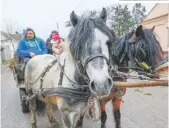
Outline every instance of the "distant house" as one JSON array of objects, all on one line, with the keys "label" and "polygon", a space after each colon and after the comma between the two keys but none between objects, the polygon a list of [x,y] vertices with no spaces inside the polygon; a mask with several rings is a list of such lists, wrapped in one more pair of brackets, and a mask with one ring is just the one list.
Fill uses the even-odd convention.
[{"label": "distant house", "polygon": [[155,32],[157,36],[156,36],[158,41],[159,41],[162,48],[165,54],[167,55],[168,51],[169,41],[169,29],[168,25],[169,21],[168,17],[169,15],[169,4],[167,3],[159,3],[157,4],[156,4],[148,14],[142,21],[141,24],[146,28],[153,28],[154,25],[155,27],[154,32]]},{"label": "distant house", "polygon": [[15,34],[6,33],[2,31],[0,31],[1,37],[1,46],[0,44],[1,51],[1,55],[0,53],[1,58],[0,63],[1,61],[5,61],[9,60],[14,57],[14,53],[17,47],[18,42],[23,36],[23,34],[19,34],[17,31]]}]

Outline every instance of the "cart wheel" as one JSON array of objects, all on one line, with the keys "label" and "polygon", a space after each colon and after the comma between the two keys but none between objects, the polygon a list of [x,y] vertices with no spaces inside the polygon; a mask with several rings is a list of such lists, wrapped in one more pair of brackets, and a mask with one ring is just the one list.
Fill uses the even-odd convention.
[{"label": "cart wheel", "polygon": [[22,97],[23,96],[27,95],[26,90],[27,89],[19,88],[20,95],[21,105],[21,109],[23,113],[28,113],[29,111],[29,106],[26,102],[26,100],[23,100]]}]

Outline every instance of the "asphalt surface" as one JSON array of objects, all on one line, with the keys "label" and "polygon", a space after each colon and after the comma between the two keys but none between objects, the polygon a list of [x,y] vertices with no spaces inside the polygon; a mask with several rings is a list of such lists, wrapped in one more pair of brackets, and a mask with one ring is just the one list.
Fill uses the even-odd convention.
[{"label": "asphalt surface", "polygon": [[[148,88],[141,88],[127,89],[127,91],[124,97],[123,96],[124,103],[122,103],[121,108],[121,120],[122,128],[168,128],[168,88],[166,87],[152,87]],[[9,69],[3,66],[1,68],[1,128],[30,128],[30,114],[23,114],[21,111],[20,105],[19,90],[16,86],[13,76]],[[39,116],[37,116],[38,124],[37,123],[38,128],[51,128],[51,126],[47,118],[47,116],[43,115]],[[112,115],[112,110],[111,103],[109,103],[106,107],[107,109],[108,119],[106,124],[108,128],[115,128],[114,122],[114,118]],[[99,122],[95,122],[97,123],[91,121],[87,118],[85,118],[84,121],[84,128],[99,128]],[[55,112],[54,113],[54,114],[57,118],[59,121],[59,113]]]}]

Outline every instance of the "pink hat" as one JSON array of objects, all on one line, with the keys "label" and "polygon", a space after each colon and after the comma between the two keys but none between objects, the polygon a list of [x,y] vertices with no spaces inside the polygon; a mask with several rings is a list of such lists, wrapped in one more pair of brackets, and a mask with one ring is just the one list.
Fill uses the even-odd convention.
[{"label": "pink hat", "polygon": [[61,40],[59,33],[53,33],[52,36],[53,41],[54,40],[58,40],[60,44]]}]

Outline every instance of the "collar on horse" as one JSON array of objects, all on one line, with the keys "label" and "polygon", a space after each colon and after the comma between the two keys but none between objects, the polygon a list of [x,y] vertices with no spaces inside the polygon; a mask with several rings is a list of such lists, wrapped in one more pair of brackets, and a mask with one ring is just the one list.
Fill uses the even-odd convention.
[{"label": "collar on horse", "polygon": [[[38,97],[43,97],[43,98],[48,96],[52,96],[53,95],[62,97],[70,99],[72,99],[72,98],[76,100],[88,100],[88,98],[90,95],[89,88],[86,87],[88,86],[85,86],[81,85],[81,87],[72,81],[64,72],[64,69],[65,63],[64,61],[64,65],[61,65],[58,59],[57,58],[55,59],[50,63],[48,65],[37,79],[32,83],[29,84],[33,84],[35,83],[40,79],[41,84],[40,89],[39,91],[35,92],[33,97],[35,98]],[[60,75],[59,84],[60,87],[54,88],[43,88],[43,79],[48,71],[53,67],[56,63],[58,63],[61,71]],[[68,79],[75,87],[76,84],[76,87],[74,88],[68,88],[62,87],[61,88],[62,84],[63,75],[65,75]]]}]

